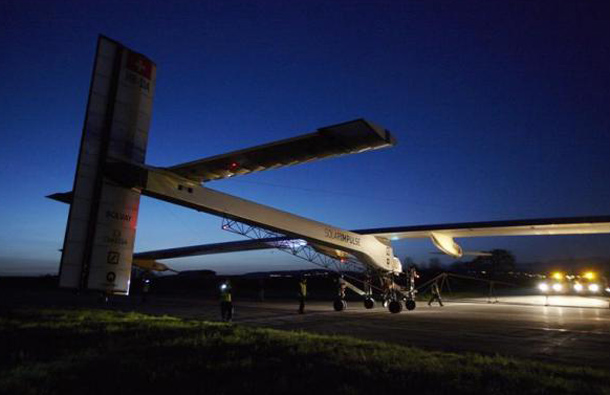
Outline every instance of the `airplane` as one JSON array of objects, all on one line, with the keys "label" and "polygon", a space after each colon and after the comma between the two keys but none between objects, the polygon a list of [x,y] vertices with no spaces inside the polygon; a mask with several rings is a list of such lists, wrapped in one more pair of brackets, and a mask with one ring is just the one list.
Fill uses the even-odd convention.
[{"label": "airplane", "polygon": [[[282,140],[168,167],[156,167],[144,163],[156,80],[156,66],[150,59],[104,36],[99,36],[74,185],[72,192],[52,194],[49,198],[71,204],[60,266],[60,287],[95,290],[118,295],[128,295],[132,265],[152,270],[168,270],[167,266],[156,260],[204,254],[277,248],[334,271],[359,270],[380,279],[382,300],[391,313],[415,309],[413,280],[407,288],[397,286],[396,279],[403,271],[401,262],[394,254],[391,242],[402,238],[429,238],[442,253],[458,258],[464,255],[481,255],[485,253],[463,251],[454,239],[465,237],[524,235],[553,235],[610,233],[610,216],[505,221],[415,226],[374,229],[346,230],[211,189],[207,183],[257,172],[351,154],[392,147],[397,141],[388,130],[362,118],[317,129],[313,132]],[[244,240],[137,253],[133,253],[139,205],[141,195],[222,217],[222,229],[250,238]],[[343,277],[340,283],[362,296],[367,309],[375,306],[370,282],[361,289]],[[345,301],[342,297],[332,303],[336,311],[345,310]]]}]

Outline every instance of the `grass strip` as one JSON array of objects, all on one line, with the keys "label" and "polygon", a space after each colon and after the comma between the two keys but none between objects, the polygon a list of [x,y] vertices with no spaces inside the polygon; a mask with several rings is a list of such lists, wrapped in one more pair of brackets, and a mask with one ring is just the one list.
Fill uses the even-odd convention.
[{"label": "grass strip", "polygon": [[244,327],[240,326],[103,310],[14,310],[0,316],[0,393],[14,394],[133,393],[162,394],[180,392],[222,394],[310,394],[321,391],[336,394],[380,394],[395,391],[416,391],[423,394],[609,394],[610,373],[585,367],[572,367],[500,357],[424,351],[420,349],[345,337]]}]

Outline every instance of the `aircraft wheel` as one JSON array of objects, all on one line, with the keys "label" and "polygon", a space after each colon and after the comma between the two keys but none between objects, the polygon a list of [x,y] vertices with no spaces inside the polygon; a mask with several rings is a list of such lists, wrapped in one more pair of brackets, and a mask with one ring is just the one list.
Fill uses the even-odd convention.
[{"label": "aircraft wheel", "polygon": [[367,309],[372,309],[375,307],[375,303],[374,299],[370,298],[368,298],[364,300],[364,307]]},{"label": "aircraft wheel", "polygon": [[336,299],[333,304],[334,310],[337,311],[341,311],[345,310],[347,306],[347,302],[344,300],[340,299]]},{"label": "aircraft wheel", "polygon": [[403,307],[401,302],[396,300],[393,300],[392,302],[391,300],[388,306],[389,307],[389,311],[394,314],[399,313],[402,311]]},{"label": "aircraft wheel", "polygon": [[407,310],[411,311],[415,309],[416,307],[416,302],[413,300],[407,300],[405,303]]}]

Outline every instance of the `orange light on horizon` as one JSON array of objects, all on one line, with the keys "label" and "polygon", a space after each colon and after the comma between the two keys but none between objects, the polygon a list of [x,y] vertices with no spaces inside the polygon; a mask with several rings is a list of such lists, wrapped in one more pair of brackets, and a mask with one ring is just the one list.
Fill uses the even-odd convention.
[{"label": "orange light on horizon", "polygon": [[564,279],[564,274],[560,272],[553,272],[552,274],[552,278],[554,278],[556,280],[560,281]]}]

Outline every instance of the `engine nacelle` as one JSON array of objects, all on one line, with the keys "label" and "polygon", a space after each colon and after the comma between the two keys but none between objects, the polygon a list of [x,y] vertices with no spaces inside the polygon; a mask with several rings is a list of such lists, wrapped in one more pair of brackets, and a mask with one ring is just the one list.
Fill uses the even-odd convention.
[{"label": "engine nacelle", "polygon": [[454,242],[453,237],[445,234],[432,232],[430,237],[435,246],[444,253],[455,258],[462,258],[463,254],[462,248],[456,243]]}]

